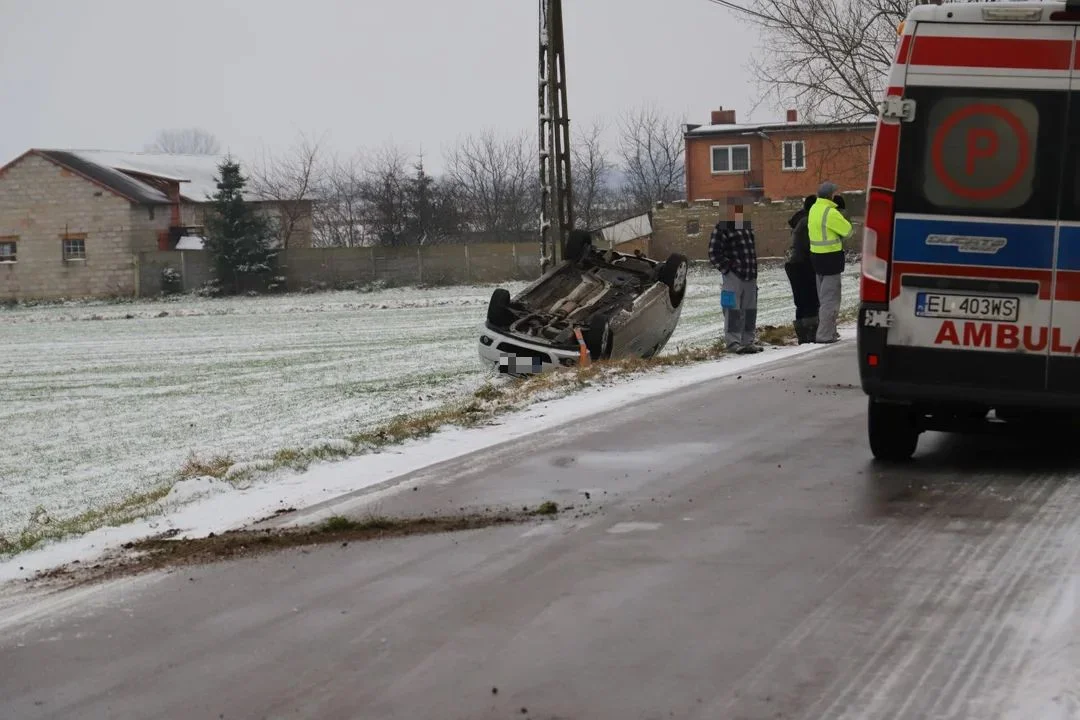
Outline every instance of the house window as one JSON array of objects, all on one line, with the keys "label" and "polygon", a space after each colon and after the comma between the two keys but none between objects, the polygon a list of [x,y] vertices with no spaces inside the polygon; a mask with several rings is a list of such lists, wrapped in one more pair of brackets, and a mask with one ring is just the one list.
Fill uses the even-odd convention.
[{"label": "house window", "polygon": [[732,145],[730,146],[715,146],[711,148],[712,156],[712,174],[733,173],[742,173],[750,170],[750,145]]},{"label": "house window", "polygon": [[803,140],[797,141],[787,141],[783,142],[783,151],[782,166],[784,171],[800,171],[806,169],[805,145]]},{"label": "house window", "polygon": [[86,255],[85,238],[81,236],[64,236],[62,240],[63,246],[63,257],[64,261],[77,261],[86,259]]},{"label": "house window", "polygon": [[13,238],[0,238],[0,263],[15,263],[17,260],[17,241]]}]

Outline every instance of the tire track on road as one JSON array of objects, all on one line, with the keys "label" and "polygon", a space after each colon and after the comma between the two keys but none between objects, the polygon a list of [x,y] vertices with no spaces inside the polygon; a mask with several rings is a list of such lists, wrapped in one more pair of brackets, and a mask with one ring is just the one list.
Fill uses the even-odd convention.
[{"label": "tire track on road", "polygon": [[[925,607],[939,605],[943,598],[955,592],[962,576],[959,570],[992,554],[1010,539],[1009,534],[999,534],[994,539],[955,547],[946,558],[939,570],[949,573],[949,580],[942,583],[916,583],[894,603],[894,609],[887,621],[865,642],[866,647],[878,648],[869,656],[860,660],[860,669],[851,677],[838,676],[807,710],[804,717],[838,717],[851,711],[870,687],[895,671],[895,665],[888,660],[904,646],[903,633],[912,629],[917,615],[923,612]],[[938,525],[947,514],[944,510],[929,513],[919,522],[923,530],[919,539],[929,538],[936,534]],[[972,484],[970,492],[952,498],[948,506],[958,505],[982,494],[990,483],[979,484]],[[909,559],[925,551],[925,545],[919,544],[910,555]],[[915,649],[919,648],[917,637],[909,640]],[[910,571],[910,561],[904,563],[903,568]],[[857,717],[866,718],[866,708]],[[823,710],[817,710],[827,701],[829,705]],[[1025,480],[1021,487],[1031,481]]]},{"label": "tire track on road", "polygon": [[[935,608],[944,601],[959,599],[963,607],[958,617],[950,617],[947,611],[938,610],[937,617],[923,635],[923,642],[915,641],[902,665],[885,668],[885,677],[890,679],[882,687],[871,681],[866,691],[871,693],[865,710],[867,715],[888,713],[887,717],[904,717],[914,704],[925,698],[924,689],[927,682],[938,675],[943,666],[952,665],[952,672],[947,676],[946,685],[936,697],[935,705],[949,695],[949,688],[972,667],[973,657],[982,643],[970,643],[962,661],[957,664],[948,663],[949,657],[962,647],[964,637],[979,638],[988,615],[999,616],[1002,608],[1017,600],[1018,584],[1024,578],[1031,559],[1058,530],[1058,522],[1040,523],[1034,518],[1021,525],[1012,524],[1009,530],[998,534],[998,538],[979,556],[993,559],[989,568],[973,573],[975,577],[988,577],[991,582],[990,587],[968,599],[974,578],[970,568],[961,567],[945,592],[941,593],[934,604]],[[1031,492],[1016,499],[1017,504],[1035,504],[1043,508],[1057,490],[1042,477],[1031,479]],[[905,680],[904,670],[917,661],[925,668],[911,687],[898,695],[905,700],[896,710],[896,699],[890,691]],[[944,637],[931,647],[924,643],[926,639],[937,637],[939,632],[944,632]],[[914,716],[918,718],[930,717],[927,712],[917,712]]]},{"label": "tire track on road", "polygon": [[[703,717],[727,717],[745,697],[759,690],[763,680],[774,676],[779,668],[800,645],[827,625],[842,611],[847,592],[851,587],[880,571],[879,566],[866,562],[867,558],[883,554],[888,562],[894,559],[903,565],[907,558],[918,551],[923,539],[930,531],[931,515],[927,514],[910,524],[894,518],[888,518],[880,522],[867,540],[849,552],[820,579],[819,586],[838,580],[848,570],[854,566],[854,571],[819,603],[817,607],[801,621],[750,670],[734,684],[735,689],[726,702],[721,701]],[[964,502],[978,491],[974,486],[966,486],[950,499],[950,504]],[[897,538],[893,533],[898,527],[907,527]],[[892,551],[879,552],[884,546],[892,544]],[[723,709],[720,714],[710,711]]]}]

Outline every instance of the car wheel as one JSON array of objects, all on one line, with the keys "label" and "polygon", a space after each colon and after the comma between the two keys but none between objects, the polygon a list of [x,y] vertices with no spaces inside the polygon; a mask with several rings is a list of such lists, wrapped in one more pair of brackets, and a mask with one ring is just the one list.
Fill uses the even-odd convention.
[{"label": "car wheel", "polygon": [[582,334],[592,361],[610,359],[613,345],[613,340],[608,317],[595,317],[590,320],[590,324]]},{"label": "car wheel", "polygon": [[689,262],[685,256],[676,253],[669,256],[660,270],[659,281],[668,286],[672,306],[678,308],[686,294]]},{"label": "car wheel", "polygon": [[513,313],[510,308],[511,297],[509,291],[503,288],[499,288],[494,291],[490,300],[487,314],[487,318],[490,323],[496,327],[505,328],[512,324],[515,318]]},{"label": "car wheel", "polygon": [[586,256],[592,245],[592,239],[591,234],[585,231],[575,230],[569,233],[565,244],[564,259],[573,263],[576,263]]},{"label": "car wheel", "polygon": [[872,398],[869,400],[868,417],[868,431],[870,448],[875,458],[887,462],[903,462],[911,459],[917,447],[919,431],[914,410],[908,406],[885,403]]}]

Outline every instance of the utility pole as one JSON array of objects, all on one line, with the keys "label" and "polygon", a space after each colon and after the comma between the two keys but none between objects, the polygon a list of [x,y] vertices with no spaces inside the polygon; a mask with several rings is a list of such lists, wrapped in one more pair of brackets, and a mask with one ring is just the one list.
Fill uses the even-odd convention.
[{"label": "utility pole", "polygon": [[566,236],[574,226],[572,195],[569,124],[567,112],[567,95],[561,0],[539,0],[539,122],[541,211],[540,220],[541,266],[543,273],[563,259]]}]

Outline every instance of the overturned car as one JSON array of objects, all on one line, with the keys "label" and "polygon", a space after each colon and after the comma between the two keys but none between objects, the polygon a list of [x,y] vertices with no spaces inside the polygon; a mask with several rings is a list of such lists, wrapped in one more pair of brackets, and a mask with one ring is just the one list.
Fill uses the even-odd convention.
[{"label": "overturned car", "polygon": [[512,298],[506,288],[495,289],[490,301],[484,330],[479,341],[479,355],[484,361],[511,375],[538,373],[560,366],[576,366],[585,354],[592,360],[632,357],[651,358],[663,349],[678,324],[687,287],[688,259],[675,253],[661,263],[639,253],[629,254],[595,248],[590,233],[576,230],[568,236],[563,261]]}]

